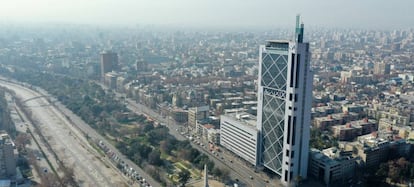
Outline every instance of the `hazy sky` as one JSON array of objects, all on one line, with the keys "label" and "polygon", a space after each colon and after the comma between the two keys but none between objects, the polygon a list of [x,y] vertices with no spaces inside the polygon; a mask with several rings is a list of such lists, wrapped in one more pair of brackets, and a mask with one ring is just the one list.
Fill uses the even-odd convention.
[{"label": "hazy sky", "polygon": [[296,13],[301,14],[306,25],[330,27],[389,28],[414,28],[414,0],[156,0],[155,0],[0,0],[0,22],[60,22],[96,24],[139,24],[172,25],[198,27],[249,27],[272,28],[276,26],[293,26]]}]

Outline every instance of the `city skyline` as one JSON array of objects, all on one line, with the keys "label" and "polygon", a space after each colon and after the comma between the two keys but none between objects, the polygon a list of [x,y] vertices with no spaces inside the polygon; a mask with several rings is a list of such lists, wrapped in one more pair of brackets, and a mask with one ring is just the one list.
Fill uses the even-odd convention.
[{"label": "city skyline", "polygon": [[[15,141],[19,157],[16,173],[22,173],[28,185],[35,183],[44,186],[61,186],[65,184],[97,186],[141,185],[150,186],[168,186],[201,183],[203,167],[207,164],[210,186],[219,186],[235,184],[242,186],[318,186],[389,186],[397,183],[408,186],[414,177],[414,101],[414,29],[371,29],[320,27],[311,21],[314,15],[295,10],[286,4],[280,3],[274,14],[260,0],[264,19],[255,18],[259,21],[273,20],[281,24],[288,22],[289,27],[275,28],[270,21],[264,29],[246,24],[240,29],[226,29],[216,30],[202,27],[206,20],[200,20],[200,28],[134,24],[128,25],[94,25],[46,22],[14,22],[10,24],[0,21],[0,86],[5,87],[0,93],[0,112],[2,127],[9,130],[10,135],[18,131]],[[119,8],[114,5],[113,10],[101,9],[114,17]],[[229,13],[244,11],[236,4]],[[329,18],[341,25],[343,21],[333,15]],[[14,177],[0,171],[2,178],[9,177],[13,181]],[[290,15],[300,12],[295,23]],[[105,6],[92,3],[97,11]],[[28,136],[38,144],[27,144]],[[29,160],[20,168],[20,159]],[[378,18],[373,24],[387,22]],[[0,157],[0,165],[4,165],[5,157]],[[219,5],[227,8],[229,0]],[[185,0],[177,1],[180,7]],[[235,15],[239,21],[244,16]],[[96,159],[98,155],[107,159]],[[304,15],[303,23],[299,18]]]},{"label": "city skyline", "polygon": [[[330,27],[342,27],[383,29],[412,28],[414,24],[414,16],[409,8],[414,5],[414,1],[402,0],[396,10],[394,2],[383,0],[379,1],[369,0],[363,2],[355,1],[339,1],[331,2],[320,0],[309,2],[304,0],[292,1],[275,1],[265,0],[255,1],[249,0],[242,3],[233,0],[219,1],[215,0],[195,2],[188,0],[167,1],[163,0],[153,1],[145,0],[137,1],[125,0],[121,1],[107,0],[99,1],[95,0],[87,1],[76,0],[72,1],[54,1],[50,0],[28,1],[18,0],[2,2],[0,9],[0,22],[7,23],[25,22],[36,23],[51,23],[95,24],[114,25],[156,25],[180,27],[213,28],[246,28],[253,27],[257,28],[288,27],[292,21],[291,17],[298,13],[303,14],[308,25]],[[268,16],[269,12],[273,16]]]}]

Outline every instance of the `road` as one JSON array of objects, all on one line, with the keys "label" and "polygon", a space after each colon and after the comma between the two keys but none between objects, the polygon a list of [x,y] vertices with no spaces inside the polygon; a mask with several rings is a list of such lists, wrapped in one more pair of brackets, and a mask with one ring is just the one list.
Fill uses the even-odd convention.
[{"label": "road", "polygon": [[[45,158],[42,153],[41,149],[45,149],[44,152],[48,151],[42,143],[44,143],[39,141],[39,138],[36,133],[35,136],[31,139],[30,144],[26,145],[26,149],[28,152],[33,154],[36,158],[38,157],[37,161],[34,161],[36,166],[32,168],[31,172],[32,170],[33,178],[30,180],[32,181],[39,184],[41,183],[41,179],[40,175],[46,174],[39,170],[44,169],[48,171],[52,171],[52,166],[48,164],[44,158]],[[22,114],[21,110],[17,107],[16,106],[13,98],[10,94],[6,94],[6,98],[8,102],[8,107],[10,111],[11,118],[15,124],[16,130],[19,133],[26,133],[27,128],[28,130],[33,129],[33,125],[29,123],[26,117]],[[40,144],[36,144],[36,141],[40,142],[38,143]]]},{"label": "road", "polygon": [[[81,131],[83,135],[86,135],[94,141],[97,142],[102,141],[102,143],[106,145],[114,154],[118,155],[119,159],[125,162],[128,166],[128,167],[132,168],[139,173],[142,177],[146,179],[147,183],[151,185],[157,187],[162,185],[159,183],[146,173],[142,169],[116,149],[116,147],[114,146],[102,136],[98,133],[86,123],[78,116],[64,106],[64,105],[57,101],[57,99],[52,96],[50,96],[47,92],[40,88],[33,88],[37,91],[43,95],[45,95],[55,104],[53,104],[58,110],[64,114],[66,118],[70,121]],[[112,162],[106,157],[101,159],[103,159],[112,164]],[[139,186],[139,183],[128,183],[134,186]],[[131,182],[137,182],[135,181],[128,181]],[[117,166],[112,166],[115,167]]]},{"label": "road", "polygon": [[[97,142],[101,141],[112,151],[119,156],[120,160],[123,160],[128,166],[132,168],[136,171],[144,178],[145,178],[148,183],[156,187],[161,185],[138,166],[133,162],[116,149],[116,147],[114,146],[87,124],[78,116],[64,106],[59,102],[54,102],[56,107],[65,114],[70,121],[77,125],[77,129],[78,128],[85,134],[86,134],[92,139]],[[46,95],[48,94],[44,91],[38,88],[39,91]]]},{"label": "road", "polygon": [[[209,158],[213,160],[216,166],[223,168],[229,168],[231,171],[230,177],[234,179],[238,179],[242,185],[245,184],[245,185],[254,187],[259,186],[279,186],[280,183],[277,180],[270,183],[264,182],[269,179],[265,178],[259,173],[255,173],[253,168],[249,168],[246,164],[239,160],[230,158],[229,154],[226,154],[227,162],[225,159],[221,159],[221,155],[216,156],[201,146],[192,142],[191,145],[195,148],[209,156]],[[133,111],[137,113],[141,113],[145,114],[159,122],[166,124],[169,129],[169,133],[179,140],[184,140],[187,138],[175,129],[179,129],[183,126],[178,124],[172,119],[164,117],[153,110],[128,98],[125,99],[128,108]],[[116,93],[118,97],[124,97],[122,94]],[[229,162],[234,159],[233,163]],[[253,179],[249,178],[253,175]]]},{"label": "road", "polygon": [[[153,186],[161,186],[140,168],[124,156],[113,146],[86,124],[77,116],[63,106],[53,98],[51,97],[54,104],[54,109],[63,116],[61,118],[71,125],[68,126],[72,128],[72,132],[75,131],[77,135],[75,137],[80,137],[79,139],[83,139],[85,133],[94,140],[100,140],[112,150],[120,156],[121,160],[124,160],[129,166],[133,168]],[[273,184],[267,184],[260,174],[255,173],[252,168],[248,168],[242,163],[236,160],[232,163],[228,161],[231,159],[226,156],[227,160],[213,155],[207,150],[196,144],[192,143],[192,147],[196,148],[210,157],[214,161],[216,166],[223,168],[229,168],[231,172],[230,178],[238,179],[240,184],[244,184],[247,186],[278,186]],[[161,123],[167,124],[171,134],[179,140],[185,140],[186,138],[175,129],[179,129],[183,126],[177,124],[174,120],[164,117],[147,107],[127,98],[125,100],[128,108],[137,113],[145,114]],[[27,105],[36,108],[46,108],[50,107],[45,98],[41,98],[28,101]],[[38,103],[32,106],[30,103],[39,100],[47,103]],[[49,95],[39,88],[34,88],[42,93],[44,95]],[[123,94],[116,93],[117,96],[121,98],[125,98]],[[6,83],[0,81],[0,85]],[[88,143],[85,139],[82,143]],[[33,94],[29,99],[35,97]],[[253,179],[249,178],[254,175]],[[24,89],[20,85],[20,89]],[[77,124],[74,127],[73,124]],[[67,151],[64,148],[63,151]]]},{"label": "road", "polygon": [[[117,186],[124,186],[125,184],[124,179],[118,171],[113,168],[108,167],[97,155],[99,155],[94,148],[90,146],[88,142],[81,132],[63,114],[44,97],[42,97],[25,102],[26,107],[31,113],[32,117],[37,123],[43,136],[45,137],[60,160],[62,160],[66,166],[73,167],[74,171],[75,177],[80,186],[106,186],[110,187]],[[0,80],[0,85],[6,87],[11,90],[14,90],[17,96],[24,100],[41,96],[41,94],[20,85]]]}]

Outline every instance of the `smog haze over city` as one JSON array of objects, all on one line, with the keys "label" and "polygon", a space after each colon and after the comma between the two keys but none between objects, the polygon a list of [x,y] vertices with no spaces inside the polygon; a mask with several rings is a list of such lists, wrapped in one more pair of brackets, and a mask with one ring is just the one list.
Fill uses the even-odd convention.
[{"label": "smog haze over city", "polygon": [[92,0],[85,1],[81,0],[10,0],[1,2],[0,13],[0,21],[8,23],[18,22],[51,23],[94,24],[136,25],[134,24],[182,27],[209,28],[243,28],[254,27],[264,29],[273,28],[277,26],[290,26],[292,18],[298,13],[306,15],[304,19],[308,25],[345,28],[370,28],[381,29],[404,28],[410,27],[414,22],[414,17],[412,13],[413,1],[409,0],[392,1],[384,0],[366,0],[362,1],[354,0],[338,0],[334,1],[322,0],[296,0],[292,1],[284,0],[246,0],[242,2],[235,0],[202,0],[198,1],[190,0]]},{"label": "smog haze over city", "polygon": [[414,186],[414,54],[414,0],[157,0],[3,0],[0,6],[0,186],[65,186],[208,187],[351,186],[355,187],[376,186]]}]

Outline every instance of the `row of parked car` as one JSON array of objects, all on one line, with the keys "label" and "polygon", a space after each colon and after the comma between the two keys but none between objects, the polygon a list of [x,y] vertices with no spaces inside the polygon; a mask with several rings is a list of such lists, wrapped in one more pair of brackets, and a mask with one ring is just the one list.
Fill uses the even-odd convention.
[{"label": "row of parked car", "polygon": [[139,174],[136,170],[131,167],[123,160],[113,151],[107,146],[105,144],[103,141],[99,141],[98,144],[99,147],[104,151],[106,155],[115,165],[119,166],[121,167],[118,167],[123,174],[133,180],[137,182],[142,187],[152,187],[146,180],[146,179]]}]

